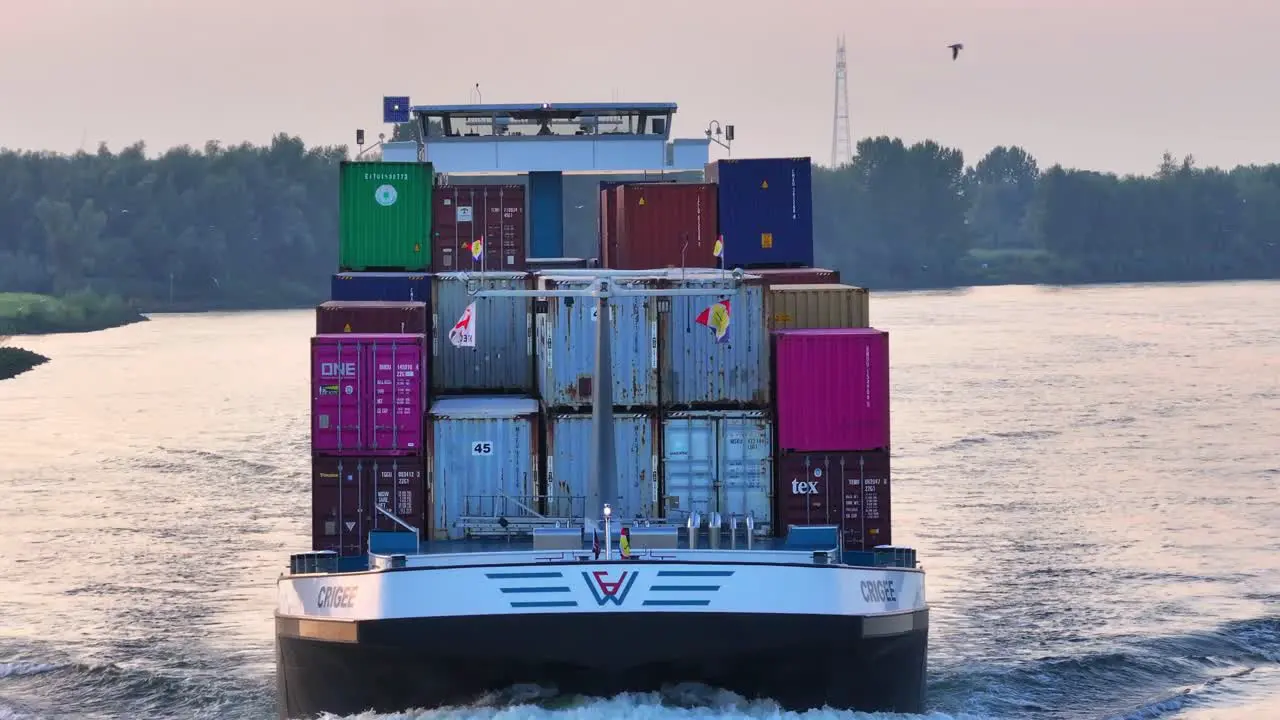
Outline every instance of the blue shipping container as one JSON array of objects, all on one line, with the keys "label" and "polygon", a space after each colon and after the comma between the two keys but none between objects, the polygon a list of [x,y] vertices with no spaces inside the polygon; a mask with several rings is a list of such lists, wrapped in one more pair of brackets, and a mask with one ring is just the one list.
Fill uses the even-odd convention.
[{"label": "blue shipping container", "polygon": [[[597,300],[589,297],[566,298],[550,297],[545,300],[546,313],[538,312],[535,316],[538,390],[544,405],[549,408],[588,408],[593,401],[596,342]],[[657,326],[656,298],[622,296],[610,299],[612,327],[610,348],[613,380],[612,405],[630,407],[656,407],[658,403]],[[540,289],[585,289],[594,281],[591,277],[550,275],[538,278]],[[626,287],[657,287],[658,280],[639,280],[626,283]]]},{"label": "blue shipping container", "polygon": [[[769,407],[771,399],[770,345],[767,327],[769,296],[760,276],[751,276],[735,289],[726,289],[724,280],[710,275],[700,274],[671,282],[676,287],[709,289],[708,295],[669,296],[668,317],[659,326],[659,368],[662,406],[686,408],[734,406],[756,408]],[[721,300],[729,301],[729,322],[727,339],[717,343],[713,329],[696,322],[699,315]]]},{"label": "blue shipping container", "polygon": [[725,267],[809,267],[814,263],[811,158],[804,158],[729,159],[707,164],[707,181],[718,184],[719,231],[724,241]]},{"label": "blue shipping container", "polygon": [[[656,519],[660,518],[657,445],[658,423],[656,414],[620,413],[614,415],[613,429],[616,458],[617,497],[601,501],[611,503],[613,516],[616,520],[627,521],[637,518]],[[557,518],[583,519],[587,492],[585,484],[590,472],[592,451],[594,440],[592,416],[588,414],[553,414],[548,417],[546,431],[547,516]]]},{"label": "blue shipping container", "polygon": [[[476,290],[529,290],[531,276],[523,272],[488,272],[483,273],[437,273],[434,277],[431,383],[435,394],[466,393],[531,393],[535,387],[533,372],[533,323],[531,297],[473,297],[470,293]],[[475,347],[457,347],[450,342],[449,333],[472,302],[476,305],[473,321]]]},{"label": "blue shipping container", "polygon": [[331,283],[331,300],[340,301],[430,302],[431,288],[430,275],[425,273],[391,272],[347,272],[334,274]]},{"label": "blue shipping container", "polygon": [[518,530],[520,519],[530,519],[538,508],[538,401],[525,397],[493,396],[440,398],[431,406],[432,444],[427,456],[431,486],[433,539],[458,539],[466,536],[505,535],[507,531],[497,521],[506,517],[510,530]]},{"label": "blue shipping container", "polygon": [[732,411],[673,412],[662,418],[663,442],[662,466],[665,519],[683,524],[693,510],[702,513],[704,526],[711,511],[719,512],[727,529],[731,514],[738,517],[740,533],[745,531],[745,516],[752,515],[754,524],[754,535],[763,536],[771,533],[773,509],[773,427],[767,411]]}]

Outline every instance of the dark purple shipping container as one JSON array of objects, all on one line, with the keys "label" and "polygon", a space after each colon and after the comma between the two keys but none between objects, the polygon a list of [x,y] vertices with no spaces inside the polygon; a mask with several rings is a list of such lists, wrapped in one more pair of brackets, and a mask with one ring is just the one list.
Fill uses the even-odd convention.
[{"label": "dark purple shipping container", "polygon": [[766,286],[786,284],[840,284],[840,274],[838,270],[804,267],[806,268],[788,268],[750,269],[744,272],[762,277]]},{"label": "dark purple shipping container", "polygon": [[788,526],[835,525],[840,526],[845,550],[870,550],[877,545],[891,545],[890,454],[886,451],[832,453],[783,453],[776,456],[775,493],[778,521],[775,525],[780,536],[785,536]]},{"label": "dark purple shipping container", "polygon": [[419,334],[353,334],[321,334],[312,338],[312,449],[315,454],[399,456],[420,454],[424,445],[424,416],[428,388],[426,338]]},{"label": "dark purple shipping container", "polygon": [[[434,188],[433,233],[433,272],[488,271],[503,272],[524,271],[526,267],[526,189],[520,185],[449,185]],[[482,238],[483,260],[476,260],[471,253],[471,243]]]},{"label": "dark purple shipping container", "polygon": [[419,457],[332,457],[314,456],[312,464],[313,550],[330,550],[345,556],[360,555],[367,552],[368,533],[372,530],[404,530],[398,525],[372,508],[377,505],[419,530],[419,537],[426,537],[426,507],[428,503],[423,460]]},{"label": "dark purple shipping container", "polygon": [[609,269],[652,269],[672,267],[718,268],[718,259],[713,255],[716,236],[716,186],[703,183],[654,183],[650,184],[624,184],[616,187],[616,241],[612,236],[602,249],[606,254],[602,264]]},{"label": "dark purple shipping container", "polygon": [[430,330],[430,316],[425,302],[329,301],[318,306],[316,313],[316,335],[349,333],[366,334],[428,334]]}]

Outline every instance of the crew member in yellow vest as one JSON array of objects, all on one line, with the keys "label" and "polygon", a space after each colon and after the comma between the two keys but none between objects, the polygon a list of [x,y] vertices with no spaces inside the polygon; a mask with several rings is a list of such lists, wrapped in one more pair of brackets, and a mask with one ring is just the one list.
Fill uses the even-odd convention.
[{"label": "crew member in yellow vest", "polygon": [[630,559],[629,528],[623,527],[620,532],[620,538],[619,542],[621,557],[624,559]]}]

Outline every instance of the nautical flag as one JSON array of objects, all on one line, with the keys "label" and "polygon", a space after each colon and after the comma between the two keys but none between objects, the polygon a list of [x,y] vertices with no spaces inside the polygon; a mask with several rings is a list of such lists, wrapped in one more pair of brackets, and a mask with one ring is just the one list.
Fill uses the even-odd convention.
[{"label": "nautical flag", "polygon": [[482,236],[470,243],[470,249],[473,260],[477,262],[481,261],[484,253],[484,240]]},{"label": "nautical flag", "polygon": [[726,299],[717,302],[699,314],[695,320],[698,324],[706,326],[713,331],[716,343],[726,342],[729,336],[730,322],[730,301]]},{"label": "nautical flag", "polygon": [[625,527],[621,529],[619,542],[621,557],[624,559],[630,559],[629,530]]},{"label": "nautical flag", "polygon": [[594,555],[595,559],[599,559],[601,553],[601,549],[598,536],[597,530],[593,527],[593,544],[592,548]]},{"label": "nautical flag", "polygon": [[451,343],[456,347],[475,347],[476,343],[474,323],[475,303],[473,300],[465,309],[460,318],[450,331],[448,336]]},{"label": "nautical flag", "polygon": [[724,244],[723,240],[723,236],[721,233],[717,238],[713,246],[713,254],[715,257],[723,259]]}]

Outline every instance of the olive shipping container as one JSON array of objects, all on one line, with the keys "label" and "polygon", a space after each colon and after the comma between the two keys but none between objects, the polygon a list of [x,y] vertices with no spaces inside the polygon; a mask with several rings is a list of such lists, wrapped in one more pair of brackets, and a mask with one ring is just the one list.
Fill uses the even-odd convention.
[{"label": "olive shipping container", "polygon": [[425,302],[330,301],[320,304],[316,310],[316,335],[349,333],[370,334],[412,334],[425,336],[430,333],[430,317]]},{"label": "olive shipping container", "polygon": [[[432,224],[433,270],[437,272],[471,271],[524,271],[526,267],[526,191],[523,185],[450,185],[435,187]],[[475,259],[470,246],[477,239],[483,239],[481,259]]]},{"label": "olive shipping container", "polygon": [[721,159],[706,166],[706,179],[717,187],[718,227],[724,241],[724,266],[729,267],[804,267],[813,264],[812,171],[810,157],[794,158]]},{"label": "olive shipping container", "polygon": [[343,161],[340,166],[339,213],[339,269],[343,271],[387,270],[396,271],[420,271],[428,269],[431,257],[431,229],[433,168],[431,163]]},{"label": "olive shipping container", "polygon": [[749,514],[753,516],[755,535],[766,535],[772,532],[773,499],[773,427],[768,411],[727,410],[668,413],[662,417],[662,488],[665,518],[684,523],[692,510],[701,513],[705,521],[711,511],[719,512],[726,524],[733,513],[742,518]]},{"label": "olive shipping container", "polygon": [[[611,504],[615,519],[628,520],[639,518],[654,519],[661,517],[658,475],[658,419],[656,413],[616,413],[613,418],[613,430],[616,459],[617,497],[602,500]],[[557,518],[583,518],[586,507],[586,480],[591,472],[591,455],[594,442],[592,415],[551,413],[545,419],[546,458],[545,463],[546,491],[546,515]]]},{"label": "olive shipping container", "polygon": [[770,329],[865,328],[869,326],[869,297],[866,289],[842,284],[777,284],[769,287],[771,308]]},{"label": "olive shipping container", "polygon": [[312,449],[314,454],[335,455],[370,455],[387,456],[420,454],[424,445],[423,418],[428,383],[425,374],[425,339],[423,335],[375,334],[316,335],[312,340]]},{"label": "olive shipping container", "polygon": [[[440,273],[433,277],[433,332],[431,340],[432,389],[435,394],[506,393],[532,393],[536,386],[533,375],[533,322],[531,297],[472,297],[469,293],[475,290],[529,290],[532,276],[524,272],[492,272],[488,273]],[[476,306],[473,322],[475,347],[455,347],[449,339],[449,333],[472,301]]]},{"label": "olive shipping container", "polygon": [[845,550],[869,550],[879,545],[891,545],[890,454],[886,451],[813,453],[783,453],[777,457],[777,535],[784,536],[789,526],[836,525],[841,528]]},{"label": "olive shipping container", "polygon": [[824,284],[840,282],[840,274],[838,270],[805,267],[803,268],[754,268],[750,270],[751,274],[760,276],[766,285],[791,284]]},{"label": "olive shipping container", "polygon": [[[535,312],[538,392],[545,407],[558,409],[589,407],[593,401],[598,308],[595,299],[588,297],[549,297],[538,302]],[[620,296],[610,300],[611,315],[612,405],[623,407],[656,407],[658,402],[657,339],[657,298]],[[594,281],[590,278],[547,275],[538,278],[538,289],[585,289]],[[639,279],[625,283],[625,287],[659,287],[662,281]]]},{"label": "olive shipping container", "polygon": [[774,338],[776,413],[778,428],[778,446],[780,450],[814,452],[887,449],[890,445],[889,336],[884,330],[869,329],[816,329],[775,331]]},{"label": "olive shipping container", "polygon": [[468,535],[505,534],[498,520],[504,518],[518,527],[521,520],[530,520],[541,506],[538,488],[539,408],[536,400],[525,397],[495,396],[440,397],[431,407],[431,445],[427,454],[433,491],[432,526],[434,539],[458,539]]},{"label": "olive shipping container", "polygon": [[312,494],[313,550],[330,550],[345,556],[359,555],[367,552],[368,533],[373,530],[404,530],[397,523],[372,509],[376,505],[418,529],[420,539],[428,538],[425,512],[427,490],[422,459],[418,457],[336,457],[312,456],[313,479]]},{"label": "olive shipping container", "polygon": [[651,183],[647,184],[623,184],[614,189],[616,221],[610,232],[616,228],[616,241],[612,235],[602,248],[604,267],[620,269],[645,269],[671,267],[719,267],[719,261],[713,254],[716,237],[716,195],[714,186],[700,183]]},{"label": "olive shipping container", "polygon": [[338,273],[332,276],[330,299],[336,301],[428,302],[431,296],[431,280],[429,275],[424,273],[388,272],[362,272],[360,273]]},{"label": "olive shipping container", "polygon": [[[661,401],[662,406],[687,408],[731,406],[759,408],[769,407],[771,400],[769,333],[767,329],[768,299],[763,283],[758,278],[749,276],[738,288],[729,289],[722,278],[703,275],[671,283],[677,287],[710,289],[712,294],[660,298],[661,306],[670,307],[659,323],[659,362]],[[699,315],[721,300],[729,302],[729,325],[725,340],[718,342],[712,329],[697,322]]]}]

